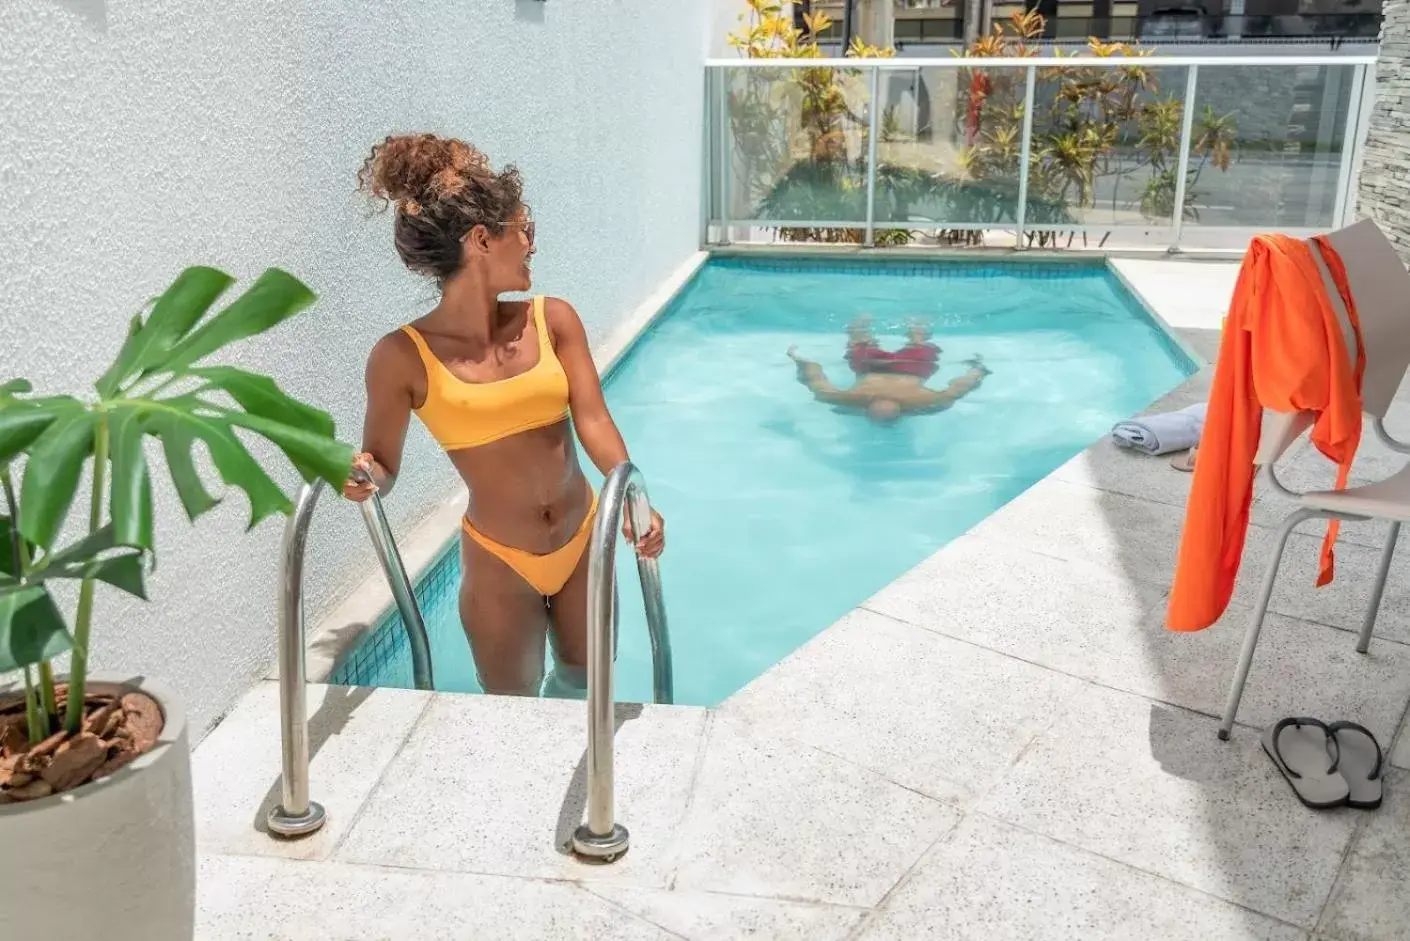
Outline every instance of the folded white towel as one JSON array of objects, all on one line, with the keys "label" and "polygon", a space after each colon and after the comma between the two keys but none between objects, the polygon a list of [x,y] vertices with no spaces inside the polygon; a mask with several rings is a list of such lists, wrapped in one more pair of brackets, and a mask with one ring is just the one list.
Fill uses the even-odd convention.
[{"label": "folded white towel", "polygon": [[1140,417],[1117,423],[1111,433],[1114,441],[1118,446],[1136,448],[1153,455],[1158,455],[1187,449],[1198,445],[1204,422],[1207,403],[1198,403],[1177,411]]}]

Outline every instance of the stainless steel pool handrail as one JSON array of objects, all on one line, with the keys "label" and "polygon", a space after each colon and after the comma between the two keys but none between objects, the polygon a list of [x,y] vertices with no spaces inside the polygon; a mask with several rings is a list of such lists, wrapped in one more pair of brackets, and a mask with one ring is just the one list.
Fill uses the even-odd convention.
[{"label": "stainless steel pool handrail", "polygon": [[[266,821],[271,833],[286,837],[303,836],[317,831],[327,821],[324,807],[309,798],[309,745],[306,693],[306,661],[303,601],[303,571],[308,532],[314,508],[323,486],[320,480],[305,484],[297,495],[295,509],[286,522],[281,549],[281,570],[279,584],[278,639],[282,759],[283,766],[281,803],[270,810]],[[378,494],[374,493],[360,505],[375,550],[391,588],[409,638],[416,688],[429,690],[434,686],[428,639],[412,586],[398,551]]]},{"label": "stainless steel pool handrail", "polygon": [[[588,672],[587,819],[574,833],[572,844],[575,853],[609,863],[622,855],[629,847],[628,830],[614,819],[614,705],[613,682],[616,621],[615,550],[625,503],[633,533],[642,534],[650,528],[651,508],[641,472],[629,462],[622,462],[608,474],[599,497],[599,508],[591,536],[588,573]],[[673,677],[669,637],[658,561],[637,556],[653,659],[653,692],[655,703],[668,704],[673,701]]]},{"label": "stainless steel pool handrail", "polygon": [[402,561],[379,494],[374,491],[368,499],[359,504],[375,551],[391,590],[407,634],[412,663],[413,683],[416,689],[428,691],[434,689],[433,670],[428,636],[414,591],[414,587]]}]

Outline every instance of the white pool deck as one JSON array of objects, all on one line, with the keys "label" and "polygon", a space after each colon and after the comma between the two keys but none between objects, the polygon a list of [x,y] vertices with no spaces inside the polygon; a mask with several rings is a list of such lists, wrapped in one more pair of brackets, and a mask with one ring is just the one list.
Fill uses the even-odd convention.
[{"label": "white pool deck", "polygon": [[[577,703],[310,685],[313,795],[330,813],[327,828],[302,842],[277,842],[261,830],[280,787],[277,692],[272,681],[255,688],[196,751],[200,939],[755,939],[1191,941],[1218,939],[1403,939],[1410,936],[1410,735],[1402,735],[1380,811],[1306,811],[1258,748],[1258,728],[1290,713],[1362,722],[1390,747],[1410,701],[1410,582],[1394,567],[1370,655],[1353,650],[1383,531],[1379,525],[1345,526],[1333,586],[1311,588],[1319,527],[1294,536],[1232,742],[1214,735],[1251,599],[1284,507],[1260,494],[1236,602],[1222,623],[1195,635],[1171,635],[1161,623],[1190,477],[1101,441],[901,578],[716,709],[621,706],[617,746],[618,818],[632,831],[632,851],[613,866],[584,866],[561,849],[583,810],[585,707]],[[1235,270],[1230,264],[1122,260],[1120,273],[1193,348],[1211,359]],[[1290,480],[1323,483],[1330,465],[1304,446],[1289,457]],[[1401,463],[1367,439],[1357,473],[1381,476]],[[1151,408],[1197,402],[1208,384],[1208,369]],[[1390,428],[1410,437],[1410,390]]]}]

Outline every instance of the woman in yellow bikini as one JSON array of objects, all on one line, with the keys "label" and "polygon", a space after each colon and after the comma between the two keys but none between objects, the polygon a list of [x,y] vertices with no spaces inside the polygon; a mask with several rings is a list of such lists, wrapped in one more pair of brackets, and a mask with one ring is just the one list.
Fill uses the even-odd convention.
[{"label": "woman in yellow bikini", "polygon": [[[545,639],[551,637],[556,658],[551,691],[568,695],[583,688],[586,656],[587,547],[597,502],[578,462],[572,428],[590,459],[605,474],[629,455],[606,405],[581,320],[568,302],[553,298],[501,302],[500,294],[530,291],[535,227],[522,200],[522,179],[513,167],[495,173],[484,155],[467,143],[430,135],[394,136],[375,146],[358,177],[362,191],[395,205],[394,245],[408,269],[437,279],[441,302],[425,316],[381,339],[373,348],[366,367],[367,406],[362,450],[354,464],[367,472],[372,483],[348,482],[344,495],[357,502],[391,489],[399,469],[410,415],[415,412],[466,482],[472,496],[463,523],[460,611],[483,689],[491,693],[537,696],[542,686]],[[638,553],[655,558],[664,548],[664,521],[653,511],[651,529],[635,543]]]}]

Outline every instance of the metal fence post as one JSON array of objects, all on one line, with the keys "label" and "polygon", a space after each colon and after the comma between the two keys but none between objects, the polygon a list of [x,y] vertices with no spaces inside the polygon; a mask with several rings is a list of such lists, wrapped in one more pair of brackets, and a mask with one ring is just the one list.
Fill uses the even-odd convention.
[{"label": "metal fence post", "polygon": [[869,85],[867,178],[866,185],[866,223],[864,244],[869,248],[875,245],[875,202],[877,149],[878,145],[880,104],[879,99],[879,66],[872,64],[870,68]]},{"label": "metal fence post", "polygon": [[1183,106],[1181,135],[1178,154],[1173,211],[1173,237],[1169,251],[1174,254],[1180,250],[1180,243],[1183,231],[1183,218],[1187,187],[1187,180],[1197,91],[1198,65],[1189,65],[1187,69],[1187,79]]},{"label": "metal fence post", "polygon": [[1366,77],[1369,66],[1356,65],[1348,97],[1347,115],[1341,137],[1341,153],[1333,214],[1332,228],[1345,227],[1355,215],[1355,203],[1353,190],[1355,163],[1361,137],[1361,124]]},{"label": "metal fence post", "polygon": [[719,188],[720,244],[727,245],[731,243],[729,222],[732,194],[731,181],[733,158],[733,139],[728,104],[730,75],[725,69],[718,69],[719,126],[721,139],[719,173]]},{"label": "metal fence post", "polygon": [[714,84],[717,71],[706,66],[703,72],[703,102],[700,177],[700,196],[699,247],[702,251],[708,245],[710,225],[713,212],[713,182],[715,171],[714,149],[717,136],[714,132]]},{"label": "metal fence post", "polygon": [[1036,67],[1029,66],[1026,70],[1025,81],[1024,113],[1022,122],[1018,192],[1018,204],[1016,210],[1016,248],[1020,250],[1025,248],[1025,229],[1027,210],[1033,116],[1035,108],[1036,84]]}]

